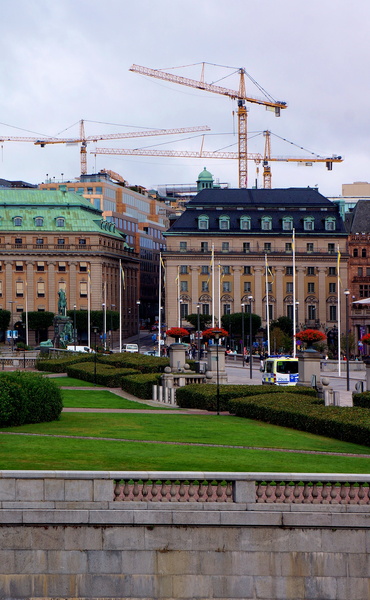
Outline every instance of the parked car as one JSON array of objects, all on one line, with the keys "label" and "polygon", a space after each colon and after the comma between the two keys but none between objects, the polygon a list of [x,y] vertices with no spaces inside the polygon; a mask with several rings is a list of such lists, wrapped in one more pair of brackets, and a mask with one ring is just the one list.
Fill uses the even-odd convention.
[{"label": "parked car", "polygon": [[122,344],[122,351],[125,352],[134,353],[139,352],[138,345],[139,344],[132,343]]},{"label": "parked car", "polygon": [[149,350],[145,352],[144,351],[144,355],[155,356],[159,356],[158,351],[156,350]]}]

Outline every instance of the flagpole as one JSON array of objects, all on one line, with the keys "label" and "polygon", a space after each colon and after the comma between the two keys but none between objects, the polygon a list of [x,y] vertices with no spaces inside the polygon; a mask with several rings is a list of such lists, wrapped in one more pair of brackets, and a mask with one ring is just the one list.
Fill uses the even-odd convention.
[{"label": "flagpole", "polygon": [[220,329],[221,325],[221,266],[219,262],[219,269],[218,288],[218,326]]},{"label": "flagpole", "polygon": [[122,278],[122,268],[121,259],[119,259],[119,351],[121,354],[122,348],[122,324],[123,326],[122,319],[122,287],[123,283]]},{"label": "flagpole", "polygon": [[212,328],[216,327],[215,326],[215,281],[214,260],[214,244],[212,244],[212,259],[211,257],[212,265],[211,269],[212,271]]},{"label": "flagpole", "polygon": [[90,350],[91,346],[91,273],[90,268],[91,270],[91,264],[89,264],[88,271],[88,312],[87,319],[88,339],[88,347]]},{"label": "flagpole", "polygon": [[26,312],[25,317],[26,335],[26,345],[27,347],[29,342],[28,327],[28,290],[27,279],[26,281],[26,289],[25,306]]},{"label": "flagpole", "polygon": [[161,295],[162,297],[162,256],[160,251],[159,258],[159,271],[158,294],[159,301],[158,312],[158,333],[157,337],[158,343],[158,356],[162,355],[161,354],[161,329],[162,325],[161,318],[161,312],[162,308],[161,304],[162,300]]},{"label": "flagpole", "polygon": [[265,272],[266,270],[265,277],[266,299],[266,318],[267,340],[267,344],[268,344],[267,348],[268,356],[270,356],[270,334],[269,313],[269,303],[268,282],[268,269],[267,258],[267,254],[265,254]]},{"label": "flagpole", "polygon": [[292,354],[293,358],[296,358],[296,332],[297,328],[296,315],[296,289],[295,256],[295,230],[293,229],[292,243],[293,257],[293,352]]},{"label": "flagpole", "polygon": [[[341,257],[339,249],[339,243],[336,250],[338,251],[337,258],[337,293],[338,313],[337,317],[338,329],[338,350],[337,348],[338,356],[338,376],[341,377],[341,314],[340,293],[341,289],[340,268],[340,257]],[[348,361],[348,356],[347,359]]]},{"label": "flagpole", "polygon": [[179,266],[178,265],[177,284],[177,292],[178,302],[178,326],[180,329],[181,325],[181,307],[180,288],[179,267]]}]

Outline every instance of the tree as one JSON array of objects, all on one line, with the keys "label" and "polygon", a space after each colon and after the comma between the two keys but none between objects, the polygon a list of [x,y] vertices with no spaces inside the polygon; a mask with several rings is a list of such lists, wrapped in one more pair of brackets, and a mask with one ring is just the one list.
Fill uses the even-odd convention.
[{"label": "tree", "polygon": [[[76,310],[76,326],[77,332],[87,331],[88,327],[88,311],[84,310]],[[119,311],[106,310],[106,323],[108,332],[112,328],[115,332],[119,327]],[[91,327],[98,326],[99,331],[103,331],[104,327],[104,311],[91,311],[90,315],[91,323]],[[67,314],[71,319],[72,323],[74,320],[74,310],[68,310]]]},{"label": "tree", "polygon": [[273,353],[278,352],[291,352],[293,343],[292,337],[288,335],[280,328],[275,326],[271,331],[271,345],[273,349]]},{"label": "tree", "polygon": [[[208,327],[212,320],[212,315],[199,313],[199,317],[200,329],[202,331]],[[186,316],[186,321],[188,321],[197,331],[198,323],[198,313],[193,313],[191,314]]]},{"label": "tree", "polygon": [[[33,311],[27,313],[28,319],[28,328],[35,331],[35,335],[36,343],[37,344],[43,339],[41,338],[47,339],[47,332],[48,328],[52,326],[54,318],[54,313],[46,311]],[[22,322],[25,323],[26,317],[26,313],[22,311]]]},{"label": "tree", "polygon": [[[221,319],[222,327],[226,329],[229,333],[229,335],[234,334],[241,338],[242,332],[242,319],[244,315],[244,328],[245,338],[249,333],[249,313],[232,313],[234,314],[223,315]],[[253,313],[251,314],[252,326],[252,338],[254,338],[258,330],[261,326],[261,317]]]},{"label": "tree", "polygon": [[272,332],[274,328],[278,327],[281,330],[288,336],[292,337],[293,335],[293,320],[286,316],[281,316],[277,319],[272,321],[270,325],[270,331]]}]

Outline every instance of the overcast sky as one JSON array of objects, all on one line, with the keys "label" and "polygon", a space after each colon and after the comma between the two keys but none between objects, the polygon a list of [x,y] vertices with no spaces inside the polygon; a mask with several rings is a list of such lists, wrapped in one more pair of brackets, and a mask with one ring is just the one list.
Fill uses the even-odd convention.
[{"label": "overcast sky", "polygon": [[[207,124],[212,130],[204,139],[205,150],[237,150],[236,102],[226,97],[142,76],[128,71],[133,63],[196,79],[200,78],[202,61],[231,68],[205,66],[205,81],[234,89],[238,89],[238,76],[232,73],[240,66],[273,97],[289,104],[278,119],[263,107],[250,104],[248,113],[249,151],[263,153],[264,141],[261,131],[268,129],[273,133],[271,153],[275,156],[309,156],[310,151],[322,156],[343,155],[344,161],[328,172],[323,164],[305,167],[290,163],[272,163],[272,187],[315,186],[326,196],[341,195],[341,184],[369,180],[369,79],[370,49],[369,40],[370,0],[309,0],[263,0],[64,0],[1,0],[2,32],[0,39],[0,77],[2,93],[0,99],[0,136],[56,136],[79,137],[79,120],[84,118],[86,135],[106,134],[157,128],[176,128]],[[150,146],[162,149],[199,150],[202,138],[193,134],[90,143],[88,147],[88,173],[104,168],[118,172],[130,183],[152,188],[164,183],[193,184],[204,166],[221,182],[238,186],[238,166],[236,161],[221,160],[98,155],[89,154],[97,147],[133,148]],[[79,149],[63,145],[49,145],[43,149],[30,143],[6,142],[0,146],[0,178],[40,183],[48,176],[71,181],[80,174]],[[255,185],[256,165],[249,161],[248,185]],[[247,78],[247,94],[262,97],[261,92]]]}]

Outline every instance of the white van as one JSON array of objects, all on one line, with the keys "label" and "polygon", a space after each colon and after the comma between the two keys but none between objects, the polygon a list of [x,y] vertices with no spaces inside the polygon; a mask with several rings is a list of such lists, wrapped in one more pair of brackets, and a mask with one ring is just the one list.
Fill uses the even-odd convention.
[{"label": "white van", "polygon": [[80,352],[87,353],[94,353],[94,350],[86,346],[74,345],[68,345],[67,348],[68,351]]},{"label": "white van", "polygon": [[291,386],[296,385],[299,379],[298,370],[298,359],[289,357],[270,357],[265,360],[262,376],[262,384],[267,384]]},{"label": "white van", "polygon": [[122,352],[136,353],[139,352],[138,344],[132,343],[122,344]]}]

